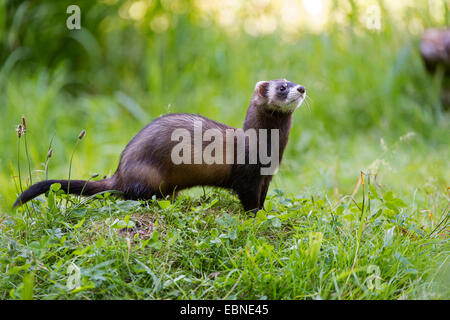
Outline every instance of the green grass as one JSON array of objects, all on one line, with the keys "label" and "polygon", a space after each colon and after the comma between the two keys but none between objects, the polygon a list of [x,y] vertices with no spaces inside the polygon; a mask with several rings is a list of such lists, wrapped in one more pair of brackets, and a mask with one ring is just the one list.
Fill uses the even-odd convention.
[{"label": "green grass", "polygon": [[[371,133],[328,141],[302,133],[300,140],[291,139],[287,156],[271,186],[266,209],[275,208],[274,212],[261,212],[254,218],[244,213],[237,198],[227,191],[194,189],[186,192],[172,204],[154,201],[144,204],[113,199],[88,200],[72,197],[68,204],[65,195],[42,197],[12,213],[9,208],[16,197],[14,190],[2,193],[6,199],[0,225],[1,231],[0,298],[71,299],[108,299],[131,298],[167,299],[414,299],[419,298],[446,299],[450,297],[447,285],[450,271],[448,256],[448,197],[443,186],[448,179],[447,148],[431,146],[419,136],[388,137],[380,144],[380,136]],[[35,123],[43,123],[42,131],[71,132],[53,137],[53,154],[49,161],[49,177],[68,177],[69,164],[80,128],[87,128],[87,134],[77,147],[72,167],[72,178],[89,178],[96,168],[111,168],[100,173],[111,174],[126,138],[121,136],[127,126],[134,126],[135,119],[124,117],[124,122],[115,123],[117,130],[101,131],[111,124],[112,115],[104,115],[109,99],[100,97],[72,99],[67,100],[98,111],[98,116],[85,118],[82,126],[70,120],[70,112],[65,114],[55,106],[55,115],[49,119],[37,109],[28,114],[28,141],[31,157],[44,164],[51,139],[37,139]],[[378,186],[374,186],[368,207],[368,185],[365,190],[365,208],[362,214],[363,187],[357,185],[361,170],[368,174],[377,173]],[[20,140],[21,174],[25,188],[28,180],[28,165],[22,136]],[[81,269],[80,287],[69,290],[73,265]],[[43,180],[45,173],[41,164],[41,170],[33,170],[33,181]],[[4,185],[15,189],[12,177],[3,171]],[[306,117],[311,121],[312,115],[305,109],[297,111],[296,119]],[[40,105],[40,93],[24,99],[32,99]],[[17,160],[10,160],[11,167],[16,177]],[[123,140],[122,145],[112,144],[113,136]],[[18,140],[11,125],[11,140]],[[54,99],[65,99],[58,93]],[[66,147],[64,139],[73,143]],[[45,92],[52,95],[51,86]],[[322,141],[319,146],[311,141]],[[394,190],[394,198],[388,190]]]},{"label": "green grass", "polygon": [[[347,25],[332,24],[319,35],[304,30],[297,38],[285,42],[281,31],[253,38],[242,31],[232,35],[212,22],[207,28],[194,7],[183,14],[168,13],[158,2],[140,23],[118,17],[117,8],[128,1],[123,0],[114,5],[82,0],[83,28],[78,34],[68,31],[65,26],[65,1],[0,3],[0,186],[0,299],[148,298],[245,299],[450,299],[449,232],[450,116],[441,107],[438,97],[443,74],[428,75],[418,53],[419,33],[410,31],[411,20],[423,28],[449,24],[449,8],[444,4],[441,23],[433,20],[425,0],[397,15],[383,11],[382,30],[369,32],[355,15],[347,15]],[[294,115],[293,127],[281,166],[270,187],[266,210],[254,218],[244,213],[237,198],[225,190],[195,188],[184,192],[175,202],[129,202],[107,196],[100,199],[71,198],[53,191],[16,210],[10,209],[21,188],[46,178],[80,179],[113,174],[125,144],[146,124],[159,115],[174,112],[198,113],[233,126],[241,126],[256,81],[285,77],[306,87],[309,100]],[[163,12],[178,22],[161,35],[149,30],[150,19]],[[27,120],[27,133],[19,141],[15,130],[23,114]],[[69,289],[77,269],[81,272],[80,288]],[[87,135],[79,142],[72,158],[78,135],[84,129]],[[365,175],[364,189],[360,182],[361,170]],[[50,147],[54,153],[47,159]]]},{"label": "green grass", "polygon": [[[181,196],[175,202],[154,200],[146,203],[116,200],[109,197],[84,201],[72,197],[72,206],[66,208],[64,196],[54,197],[58,192],[51,191],[49,198],[34,202],[29,208],[36,212],[32,218],[21,208],[17,215],[1,222],[2,234],[0,295],[1,299],[33,297],[37,299],[264,299],[375,299],[448,298],[449,248],[445,226],[432,225],[429,213],[415,203],[406,203],[388,191],[381,193],[381,188],[369,184],[366,176],[364,206],[348,197],[336,202],[325,196],[289,195],[277,190],[267,198],[266,211],[260,211],[255,218],[245,214],[234,197],[228,193],[209,190],[199,197]],[[81,269],[79,287],[68,290],[73,272],[69,268],[74,264]]]}]

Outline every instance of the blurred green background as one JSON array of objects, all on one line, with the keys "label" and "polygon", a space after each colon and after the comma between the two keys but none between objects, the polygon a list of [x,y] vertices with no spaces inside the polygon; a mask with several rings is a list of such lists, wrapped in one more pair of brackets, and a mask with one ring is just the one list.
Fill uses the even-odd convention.
[{"label": "blurred green background", "polygon": [[[7,213],[17,194],[18,159],[24,186],[29,183],[28,166],[23,137],[19,143],[15,130],[23,114],[27,120],[27,142],[33,182],[44,179],[44,166],[51,140],[54,154],[49,162],[49,178],[67,178],[70,157],[79,132],[85,128],[87,133],[75,152],[71,178],[87,179],[94,173],[110,175],[115,171],[120,153],[131,138],[147,123],[159,115],[171,112],[199,113],[234,126],[241,126],[255,83],[261,80],[285,78],[306,86],[309,99],[295,114],[293,128],[282,166],[271,187],[298,194],[325,192],[332,198],[352,193],[361,171],[376,173],[378,182],[409,198],[420,201],[437,194],[445,196],[450,176],[449,159],[449,114],[443,111],[439,98],[442,73],[427,75],[418,50],[421,32],[430,27],[448,26],[450,21],[449,2],[438,0],[397,1],[255,0],[183,0],[23,1],[0,1],[0,210]],[[66,8],[74,3],[81,8],[81,30],[68,30]]]}]

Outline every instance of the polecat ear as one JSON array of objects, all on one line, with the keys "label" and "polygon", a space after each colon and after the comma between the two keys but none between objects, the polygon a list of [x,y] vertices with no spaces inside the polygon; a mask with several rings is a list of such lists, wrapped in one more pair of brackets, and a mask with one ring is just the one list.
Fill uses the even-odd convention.
[{"label": "polecat ear", "polygon": [[267,81],[260,81],[256,83],[255,90],[261,98],[262,97],[267,98],[268,91],[269,87],[269,82]]}]

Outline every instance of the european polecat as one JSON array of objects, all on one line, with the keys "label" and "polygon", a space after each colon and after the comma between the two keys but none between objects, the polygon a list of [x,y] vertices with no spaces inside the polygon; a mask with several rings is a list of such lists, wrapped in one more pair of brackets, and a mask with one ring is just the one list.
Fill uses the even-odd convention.
[{"label": "european polecat", "polygon": [[13,207],[20,205],[47,191],[53,183],[61,183],[61,189],[70,194],[81,194],[86,196],[109,190],[117,190],[124,199],[147,200],[154,196],[161,197],[172,195],[182,189],[202,185],[221,187],[234,190],[239,198],[245,210],[255,212],[263,207],[267,191],[274,172],[280,162],[287,143],[292,121],[292,113],[302,103],[306,96],[305,87],[283,79],[269,81],[261,81],[257,83],[250,103],[242,130],[211,120],[200,115],[188,114],[168,114],[155,119],[138,133],[128,144],[122,153],[118,167],[113,176],[99,181],[69,180],[47,180],[34,184],[19,196]]}]

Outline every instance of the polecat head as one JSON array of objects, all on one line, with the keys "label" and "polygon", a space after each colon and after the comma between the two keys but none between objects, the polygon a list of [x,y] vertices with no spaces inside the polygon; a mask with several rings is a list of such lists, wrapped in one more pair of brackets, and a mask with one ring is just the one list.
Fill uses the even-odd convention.
[{"label": "polecat head", "polygon": [[264,107],[265,109],[272,110],[284,113],[291,113],[301,105],[306,96],[306,92],[305,87],[284,79],[276,79],[278,80],[262,81],[258,82],[255,87],[255,92],[253,98],[253,102],[260,106]]}]

